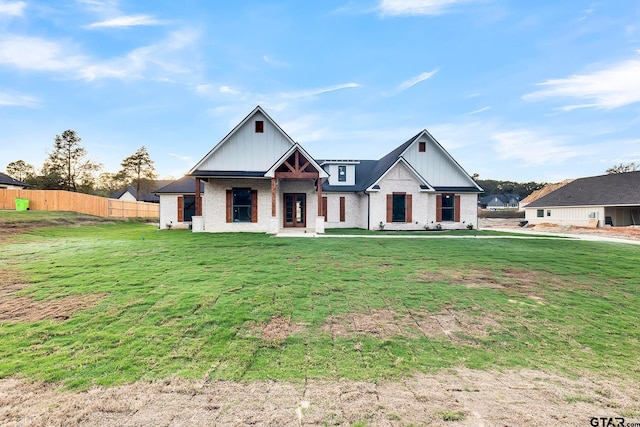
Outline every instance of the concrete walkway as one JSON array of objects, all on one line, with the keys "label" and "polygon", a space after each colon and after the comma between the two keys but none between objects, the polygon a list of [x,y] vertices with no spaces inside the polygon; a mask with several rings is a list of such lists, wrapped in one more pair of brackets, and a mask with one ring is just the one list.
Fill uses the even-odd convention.
[{"label": "concrete walkway", "polygon": [[362,238],[385,239],[530,239],[534,238],[543,239],[565,239],[621,243],[625,244],[640,245],[640,240],[627,239],[589,234],[545,232],[525,229],[495,228],[481,229],[484,231],[497,231],[514,234],[512,235],[498,235],[492,236],[476,235],[462,236],[430,234],[412,235],[372,234],[354,235],[348,234],[342,235],[317,233],[306,230],[280,232],[274,237],[299,238]]}]

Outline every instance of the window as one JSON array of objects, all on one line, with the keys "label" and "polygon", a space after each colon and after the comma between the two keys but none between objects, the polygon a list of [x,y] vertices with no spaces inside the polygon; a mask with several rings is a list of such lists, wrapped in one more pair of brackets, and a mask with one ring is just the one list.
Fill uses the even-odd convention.
[{"label": "window", "polygon": [[256,121],[255,122],[255,133],[263,133],[264,131],[264,121],[260,121],[258,120]]},{"label": "window", "polygon": [[183,220],[189,222],[187,221],[192,221],[192,216],[194,216],[196,212],[195,205],[196,200],[195,196],[183,196]]},{"label": "window", "polygon": [[442,221],[455,221],[455,198],[453,194],[442,194]]},{"label": "window", "polygon": [[420,142],[419,143],[419,152],[426,152],[426,142],[422,141]]},{"label": "window", "polygon": [[251,210],[252,204],[252,193],[250,189],[232,189],[232,222],[251,222],[252,218],[252,214]]},{"label": "window", "polygon": [[392,215],[392,222],[406,222],[406,194],[398,194],[394,193],[392,197],[393,197]]},{"label": "window", "polygon": [[542,209],[538,209],[537,212],[537,217],[540,218],[544,217],[544,210]]},{"label": "window", "polygon": [[341,182],[346,182],[346,166],[342,165],[340,166],[338,166],[338,181]]},{"label": "window", "polygon": [[551,215],[551,210],[547,210],[547,217],[550,217]]}]

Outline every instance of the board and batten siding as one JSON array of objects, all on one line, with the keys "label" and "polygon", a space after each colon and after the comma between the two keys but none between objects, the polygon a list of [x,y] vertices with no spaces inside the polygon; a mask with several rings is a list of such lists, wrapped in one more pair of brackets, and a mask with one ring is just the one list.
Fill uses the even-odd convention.
[{"label": "board and batten siding", "polygon": [[[424,135],[412,144],[405,152],[403,156],[412,167],[432,186],[463,187],[474,186],[473,182],[460,168],[456,167],[447,154],[436,144]],[[419,152],[419,142],[425,142],[426,152]]]},{"label": "board and batten siding", "polygon": [[[292,145],[289,139],[261,113],[257,113],[215,150],[212,156],[204,161],[197,169],[203,170],[224,171],[267,171]],[[263,132],[258,134],[255,130],[255,121],[264,121]]]}]

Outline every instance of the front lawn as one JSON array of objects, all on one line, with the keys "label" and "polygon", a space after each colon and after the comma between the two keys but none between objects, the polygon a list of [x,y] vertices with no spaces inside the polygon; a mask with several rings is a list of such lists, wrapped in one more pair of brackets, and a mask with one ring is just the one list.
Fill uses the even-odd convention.
[{"label": "front lawn", "polygon": [[308,378],[380,380],[457,366],[479,369],[530,368],[577,375],[588,371],[603,377],[640,379],[640,329],[640,299],[638,295],[640,250],[632,245],[551,239],[466,239],[276,238],[261,234],[206,234],[182,230],[160,231],[155,226],[129,222],[32,229],[0,240],[0,378],[15,375],[46,381],[60,381],[71,387],[118,384],[140,380],[175,377],[241,380],[264,379],[294,380]]}]

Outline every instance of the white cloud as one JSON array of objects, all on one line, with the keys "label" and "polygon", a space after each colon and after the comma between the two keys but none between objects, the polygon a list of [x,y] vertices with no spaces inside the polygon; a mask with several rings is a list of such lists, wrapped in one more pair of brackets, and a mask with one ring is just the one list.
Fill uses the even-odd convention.
[{"label": "white cloud", "polygon": [[121,16],[90,24],[85,27],[91,29],[102,28],[116,28],[140,26],[160,25],[164,23],[149,15],[130,15],[128,16]]},{"label": "white cloud", "polygon": [[0,0],[0,15],[17,16],[22,16],[24,9],[26,6],[26,2],[22,1],[13,2],[9,1],[4,1]]},{"label": "white cloud", "polygon": [[428,72],[424,72],[419,75],[408,80],[400,84],[396,90],[400,92],[408,89],[423,81],[427,80],[437,73],[438,69]]},{"label": "white cloud", "polygon": [[86,60],[81,56],[73,53],[74,47],[65,44],[36,37],[28,37],[9,35],[0,39],[0,64],[10,65],[20,69],[62,72],[77,69],[84,65]]},{"label": "white cloud", "polygon": [[409,15],[440,15],[450,12],[452,7],[456,5],[469,2],[475,0],[381,0],[378,9],[382,15],[396,16]]},{"label": "white cloud", "polygon": [[31,96],[25,95],[13,95],[1,92],[0,93],[0,106],[20,106],[33,107],[39,104],[39,101],[35,98]]},{"label": "white cloud", "polygon": [[0,64],[4,64],[27,70],[63,73],[70,78],[90,81],[107,78],[128,79],[137,79],[146,78],[158,81],[174,81],[167,76],[190,73],[190,69],[186,66],[180,64],[190,64],[189,58],[181,58],[182,51],[188,48],[199,38],[199,34],[192,30],[173,31],[166,39],[155,44],[138,48],[131,51],[124,56],[106,60],[96,60],[75,52],[76,47],[68,43],[48,40],[35,37],[9,36],[0,39]]},{"label": "white cloud", "polygon": [[225,94],[236,95],[240,93],[240,92],[230,87],[225,85],[226,86],[222,86],[219,88],[219,92]]},{"label": "white cloud", "polygon": [[523,95],[524,100],[537,101],[552,98],[574,98],[588,101],[584,103],[569,105],[559,108],[564,111],[569,111],[579,108],[597,108],[612,109],[635,103],[640,102],[640,60],[630,60],[615,64],[607,68],[587,74],[579,74],[560,79],[553,79],[537,84],[545,89]]},{"label": "white cloud", "polygon": [[525,165],[558,165],[564,163],[566,160],[586,154],[586,147],[572,146],[568,144],[565,137],[559,136],[551,136],[543,135],[531,130],[515,130],[495,133],[490,137],[495,143],[493,148],[501,159],[522,161]]}]

